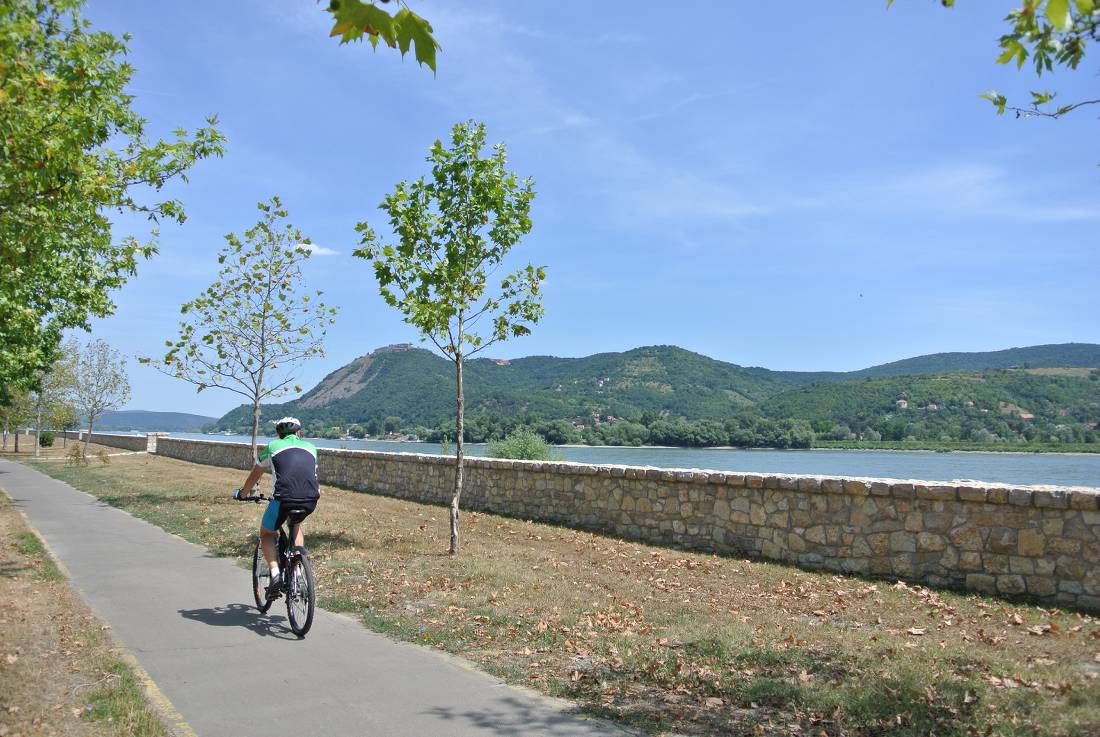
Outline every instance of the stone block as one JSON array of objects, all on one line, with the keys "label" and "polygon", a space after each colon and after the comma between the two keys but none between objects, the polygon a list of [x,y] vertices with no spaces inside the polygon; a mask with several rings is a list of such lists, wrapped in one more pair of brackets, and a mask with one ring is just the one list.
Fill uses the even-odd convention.
[{"label": "stone block", "polygon": [[884,556],[890,551],[890,535],[886,533],[876,533],[867,536],[866,541],[872,552],[877,556]]},{"label": "stone block", "polygon": [[1057,509],[1068,509],[1070,500],[1066,492],[1062,490],[1045,490],[1036,492],[1033,499],[1034,506],[1038,508]]},{"label": "stone block", "polygon": [[870,493],[874,496],[888,496],[890,493],[890,484],[876,481],[870,484]]},{"label": "stone block", "polygon": [[751,524],[759,526],[764,524],[766,517],[766,513],[763,506],[758,504],[753,504],[750,508],[749,517]]},{"label": "stone block", "polygon": [[954,515],[944,512],[926,512],[923,516],[923,527],[925,530],[938,532],[945,531],[951,527],[954,522]]},{"label": "stone block", "polygon": [[1046,538],[1041,531],[1034,529],[1021,529],[1017,534],[1017,551],[1020,556],[1038,557],[1044,554],[1046,545]]},{"label": "stone block", "polygon": [[1010,528],[996,528],[990,532],[987,542],[987,548],[995,553],[1004,554],[1015,554],[1017,551],[1017,531]]},{"label": "stone block", "polygon": [[861,496],[867,495],[869,491],[868,485],[863,481],[852,479],[846,479],[843,483],[844,490],[847,494]]},{"label": "stone block", "polygon": [[1015,506],[1031,506],[1033,493],[1031,489],[1011,489],[1008,493],[1008,503]]},{"label": "stone block", "polygon": [[904,517],[904,530],[911,532],[917,532],[924,529],[923,515],[919,512],[911,512]]},{"label": "stone block", "polygon": [[1009,556],[991,553],[987,553],[982,556],[983,568],[986,572],[997,574],[1009,573]]},{"label": "stone block", "polygon": [[1027,593],[1041,597],[1049,597],[1055,595],[1057,591],[1054,581],[1048,578],[1040,576],[1026,576],[1026,583]]},{"label": "stone block", "polygon": [[984,569],[981,553],[968,551],[959,553],[959,569],[964,572],[971,571],[980,571]]},{"label": "stone block", "polygon": [[958,498],[963,501],[983,503],[987,501],[988,495],[988,490],[983,487],[978,487],[962,486],[957,489]]},{"label": "stone block", "polygon": [[749,488],[756,488],[758,489],[763,487],[763,477],[759,475],[753,475],[749,474],[744,476],[744,485]]},{"label": "stone block", "polygon": [[983,542],[980,529],[975,525],[971,523],[967,523],[950,531],[948,537],[954,545],[962,550],[975,551],[981,550],[983,546]]},{"label": "stone block", "polygon": [[810,492],[812,493],[821,491],[821,480],[814,478],[800,478],[798,481],[798,490],[804,492]]},{"label": "stone block", "polygon": [[997,576],[996,581],[996,588],[999,593],[1009,595],[1018,595],[1026,592],[1026,583],[1023,577],[1018,575],[1010,574],[1006,575]]},{"label": "stone block", "polygon": [[911,499],[915,498],[915,486],[911,483],[903,483],[905,482],[892,484],[890,488],[890,495],[898,499]]},{"label": "stone block", "polygon": [[941,535],[929,532],[920,532],[917,536],[917,550],[921,552],[932,552],[943,551],[946,547],[946,541]]},{"label": "stone block", "polygon": [[1077,510],[1088,511],[1095,511],[1100,505],[1100,494],[1090,492],[1074,490],[1070,494],[1070,508]]},{"label": "stone block", "polygon": [[890,533],[889,538],[889,547],[892,552],[916,552],[916,538],[912,533],[903,531]]},{"label": "stone block", "polygon": [[1033,575],[1035,572],[1034,560],[1030,558],[1015,556],[1009,556],[1009,568],[1010,572],[1016,574]]},{"label": "stone block", "polygon": [[1093,568],[1086,573],[1082,581],[1082,585],[1085,592],[1090,595],[1100,595],[1100,570]]},{"label": "stone block", "polygon": [[1055,562],[1056,565],[1055,572],[1059,579],[1080,580],[1086,575],[1087,569],[1085,562],[1075,557],[1067,556],[1059,556]]}]

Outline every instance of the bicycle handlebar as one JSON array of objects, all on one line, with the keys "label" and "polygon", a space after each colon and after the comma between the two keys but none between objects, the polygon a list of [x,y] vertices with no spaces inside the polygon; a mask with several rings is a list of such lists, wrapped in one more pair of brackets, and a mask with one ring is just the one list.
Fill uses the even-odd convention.
[{"label": "bicycle handlebar", "polygon": [[264,501],[269,501],[270,498],[261,493],[246,497],[238,496],[243,489],[236,489],[233,493],[233,499],[243,502],[247,502],[260,503]]}]

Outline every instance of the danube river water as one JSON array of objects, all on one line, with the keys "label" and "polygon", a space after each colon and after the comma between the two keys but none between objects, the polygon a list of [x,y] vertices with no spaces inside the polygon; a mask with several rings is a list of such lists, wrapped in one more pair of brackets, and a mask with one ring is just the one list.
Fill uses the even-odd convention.
[{"label": "danube river water", "polygon": [[[1015,453],[1011,452],[950,452],[831,450],[763,450],[678,448],[558,447],[553,450],[564,460],[588,463],[707,469],[742,472],[884,477],[936,481],[971,480],[1010,484],[1050,484],[1100,487],[1100,454]],[[440,453],[438,444],[359,440],[335,440],[311,439],[318,447],[416,453]],[[190,433],[172,433],[172,437],[239,442],[249,442],[248,436],[207,435]],[[486,455],[487,447],[483,444],[466,444],[469,455]]]}]

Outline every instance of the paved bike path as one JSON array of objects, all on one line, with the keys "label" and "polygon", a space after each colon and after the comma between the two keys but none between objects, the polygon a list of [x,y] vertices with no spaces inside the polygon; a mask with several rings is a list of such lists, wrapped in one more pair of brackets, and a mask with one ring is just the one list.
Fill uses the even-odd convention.
[{"label": "paved bike path", "polygon": [[0,461],[0,486],[12,497],[69,571],[73,584],[112,629],[116,640],[127,647],[199,737],[251,737],[275,733],[331,737],[505,737],[527,735],[554,737],[621,737],[627,733],[607,723],[571,716],[561,703],[509,687],[454,658],[372,633],[351,619],[318,609],[310,635],[299,641],[288,629],[281,600],[263,617],[253,608],[247,572],[232,563],[17,462]]}]

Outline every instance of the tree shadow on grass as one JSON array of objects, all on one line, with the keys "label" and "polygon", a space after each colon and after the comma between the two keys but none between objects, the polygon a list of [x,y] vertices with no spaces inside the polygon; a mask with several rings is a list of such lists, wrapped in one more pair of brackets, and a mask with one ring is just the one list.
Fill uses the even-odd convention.
[{"label": "tree shadow on grass", "polygon": [[[286,617],[273,614],[261,614],[253,607],[238,603],[231,603],[223,606],[186,610],[178,610],[182,617],[209,625],[223,627],[240,627],[251,631],[261,636],[296,641],[300,639],[285,625]],[[273,606],[279,603],[274,601]]]}]

